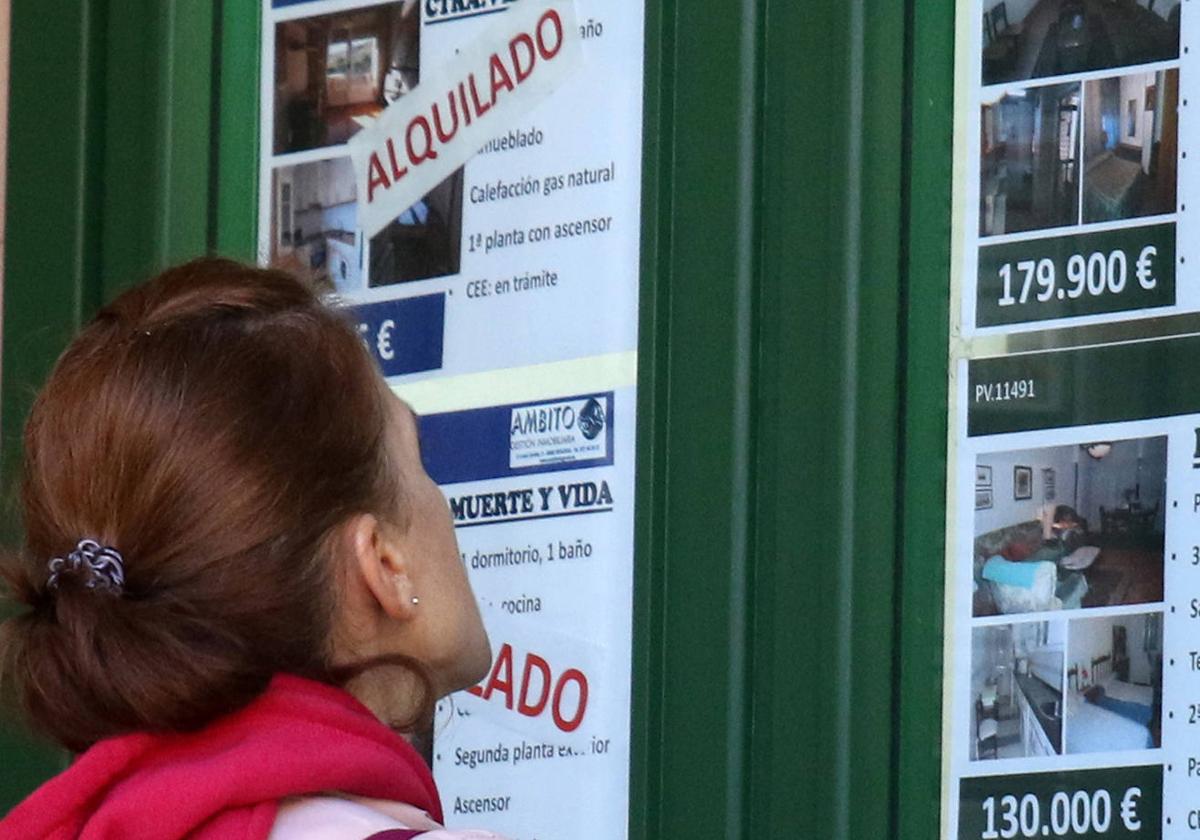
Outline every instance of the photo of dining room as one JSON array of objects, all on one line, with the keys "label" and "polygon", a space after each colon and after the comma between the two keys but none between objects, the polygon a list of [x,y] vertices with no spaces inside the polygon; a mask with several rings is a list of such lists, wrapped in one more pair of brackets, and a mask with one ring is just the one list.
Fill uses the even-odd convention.
[{"label": "photo of dining room", "polygon": [[274,154],[282,154],[344,143],[373,117],[416,86],[419,75],[420,13],[416,0],[402,0],[348,11],[280,22],[276,25],[274,81]]},{"label": "photo of dining room", "polygon": [[1078,224],[1081,84],[1073,83],[1006,91],[982,105],[980,204],[980,236],[986,236]]},{"label": "photo of dining room", "polygon": [[1065,621],[1036,621],[976,627],[972,632],[970,738],[969,757],[971,761],[1058,755],[1062,753],[1062,727]]},{"label": "photo of dining room", "polygon": [[1144,613],[1074,619],[1069,622],[1067,653],[1067,689],[1065,709],[1066,751],[1071,754],[1158,748],[1161,743],[1163,639],[1163,617],[1161,612]]},{"label": "photo of dining room", "polygon": [[464,170],[459,168],[370,239],[368,263],[368,285],[372,288],[455,274],[459,272],[461,256],[463,188]]},{"label": "photo of dining room", "polygon": [[1163,436],[1127,440],[1097,441],[1017,451],[982,453],[976,459],[974,537],[972,549],[973,616],[989,616],[1160,602],[1163,598],[1167,439]]},{"label": "photo of dining room", "polygon": [[1179,55],[1181,0],[984,0],[981,27],[981,67],[984,86],[1177,59]]},{"label": "photo of dining room", "polygon": [[1140,73],[1089,81],[1085,84],[1084,132],[1083,222],[1099,222],[1174,212],[1176,207],[1179,70]]}]

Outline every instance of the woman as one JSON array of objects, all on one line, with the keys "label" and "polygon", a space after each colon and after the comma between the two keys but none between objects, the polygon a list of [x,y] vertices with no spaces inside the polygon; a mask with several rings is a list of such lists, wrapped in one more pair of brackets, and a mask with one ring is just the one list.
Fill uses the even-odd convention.
[{"label": "woman", "polygon": [[422,468],[414,414],[389,392],[350,324],[287,274],[209,258],[173,269],[118,298],[85,327],[58,362],[35,403],[24,431],[24,551],[2,564],[11,597],[26,609],[0,626],[0,673],[34,726],[80,757],[0,821],[0,836],[28,838],[363,838],[371,836],[494,837],[440,830],[441,807],[428,767],[395,728],[412,732],[429,725],[436,699],[481,680],[490,662],[488,641],[459,556],[443,495]]},{"label": "woman", "polygon": [[1088,544],[1088,539],[1085,522],[1075,509],[1067,505],[1045,505],[1040,509],[1039,516],[1042,527],[1042,545],[1027,559],[1053,562],[1058,563],[1081,547]]}]

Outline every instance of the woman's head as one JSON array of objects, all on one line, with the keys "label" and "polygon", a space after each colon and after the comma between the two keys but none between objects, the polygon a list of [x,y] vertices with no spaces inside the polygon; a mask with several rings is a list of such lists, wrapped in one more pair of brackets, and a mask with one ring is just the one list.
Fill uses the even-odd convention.
[{"label": "woman's head", "polygon": [[1068,505],[1059,505],[1055,507],[1053,515],[1053,523],[1056,528],[1067,529],[1079,528],[1082,524],[1082,519],[1074,508]]},{"label": "woman's head", "polygon": [[[413,589],[435,579],[449,588],[438,596],[463,623],[478,622],[457,556],[416,557],[414,546],[428,543],[453,550],[453,534],[443,506],[439,520],[416,450],[397,446],[412,415],[385,388],[360,340],[346,321],[290,275],[219,260],[203,260],[168,271],[106,306],[65,351],[35,402],[26,427],[23,487],[24,551],[3,566],[13,597],[30,608],[4,625],[0,639],[3,667],[34,723],[73,750],[120,731],[192,729],[251,700],[279,670],[328,680],[333,668],[370,655],[477,660],[482,629],[463,629],[465,651],[423,649],[414,628],[429,620],[414,611],[366,626],[366,617],[387,611],[363,598],[361,579],[373,559],[391,565],[378,574],[407,575]],[[68,556],[82,538],[116,548],[124,559],[121,593],[86,588],[86,575],[65,573],[50,587],[48,563]],[[458,688],[447,681],[435,660],[430,673],[436,691]],[[370,534],[382,552],[359,558]]]}]

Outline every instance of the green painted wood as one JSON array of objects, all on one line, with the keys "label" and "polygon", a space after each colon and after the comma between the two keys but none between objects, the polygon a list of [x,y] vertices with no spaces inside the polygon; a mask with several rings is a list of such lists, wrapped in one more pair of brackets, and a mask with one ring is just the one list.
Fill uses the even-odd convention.
[{"label": "green painted wood", "polygon": [[947,444],[949,292],[952,178],[953,112],[955,8],[952,0],[910,3],[906,108],[906,171],[904,191],[905,246],[905,308],[902,322],[905,374],[902,473],[902,563],[899,580],[898,706],[896,753],[898,788],[895,837],[938,837],[940,828],[942,730],[941,711],[945,549],[946,449]]},{"label": "green painted wood", "polygon": [[[20,460],[20,430],[36,389],[73,333],[107,298],[170,263],[207,251],[211,212],[214,7],[212,0],[147,0],[118,4],[96,0],[68,3],[13,0],[3,340],[0,377],[0,482],[6,502],[3,508],[3,544],[16,545],[18,528],[12,498]],[[64,764],[65,756],[48,746],[31,741],[10,714],[0,726],[0,814]]]},{"label": "green painted wood", "polygon": [[109,15],[106,32],[108,60],[104,144],[105,192],[101,218],[104,291],[106,299],[175,262],[203,254],[208,250],[212,161],[214,0],[128,0]]},{"label": "green painted wood", "polygon": [[[664,469],[663,433],[666,423],[664,378],[658,375],[665,362],[667,339],[663,315],[667,289],[664,283],[642,282],[639,297],[639,352],[636,466],[635,544],[631,705],[630,840],[655,840],[661,836],[662,808],[661,746],[664,729],[662,699],[665,688],[662,661],[662,622],[665,588],[663,567],[648,559],[662,555],[661,513],[665,505],[665,486],[658,480]],[[669,97],[664,95],[673,76],[673,42],[666,39],[666,23],[674,12],[673,0],[646,3],[644,73],[641,276],[657,279],[670,241],[670,226],[662,223],[669,203],[670,178],[667,174],[673,124]]]},{"label": "green painted wood", "polygon": [[[104,3],[87,0],[50,9],[41,0],[14,0],[12,5],[11,74],[7,176],[3,343],[0,353],[0,434],[0,482],[3,542],[7,547],[16,543],[15,492],[19,471],[21,426],[36,389],[73,330],[98,299],[96,217],[100,201],[99,155],[89,139],[98,132],[102,115],[103,55],[96,48]],[[30,739],[10,717],[0,727],[0,812],[6,811],[38,782],[63,766],[64,757],[54,749]]]},{"label": "green painted wood", "polygon": [[649,41],[644,262],[649,284],[642,311],[636,660],[635,695],[634,837],[894,837],[897,803],[895,697],[903,367],[902,357],[904,128],[906,8],[895,3],[747,3],[657,4]]},{"label": "green painted wood", "polygon": [[766,163],[759,442],[760,529],[757,656],[754,826],[764,836],[855,838],[890,836],[895,781],[892,771],[893,661],[899,399],[900,193],[902,158],[903,5],[885,2],[794,4],[777,2],[769,6],[766,125]]},{"label": "green painted wood", "polygon": [[220,58],[217,70],[216,136],[215,203],[210,240],[215,252],[249,261],[256,259],[257,245],[259,137],[260,125],[258,116],[261,8],[261,0],[218,0],[217,50]]}]

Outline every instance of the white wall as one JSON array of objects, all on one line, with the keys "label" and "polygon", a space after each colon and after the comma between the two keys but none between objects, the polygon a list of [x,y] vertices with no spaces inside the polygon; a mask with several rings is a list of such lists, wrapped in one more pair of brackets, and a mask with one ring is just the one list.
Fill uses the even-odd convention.
[{"label": "white wall", "polygon": [[1094,677],[1091,673],[1093,659],[1112,654],[1112,627],[1126,619],[1122,616],[1107,616],[1100,618],[1075,620],[1070,623],[1067,662],[1068,669],[1074,667],[1087,670],[1089,674],[1087,684],[1094,682]]},{"label": "white wall", "polygon": [[[1153,127],[1154,112],[1145,111],[1146,88],[1155,84],[1155,74],[1151,73],[1125,75],[1120,78],[1121,100],[1120,143],[1126,145],[1140,148],[1148,144]],[[1128,132],[1129,124],[1128,103],[1133,99],[1136,103],[1135,134],[1131,137]]]},{"label": "white wall", "polygon": [[[1112,627],[1125,626],[1127,653],[1130,659],[1130,683],[1149,684],[1154,676],[1152,655],[1143,648],[1146,613],[1087,619],[1076,619],[1070,623],[1068,651],[1068,667],[1083,667],[1090,671],[1092,659],[1112,654]],[[1161,614],[1158,619],[1161,623]]]},{"label": "white wall", "polygon": [[1012,665],[1012,642],[1011,625],[994,625],[976,628],[972,634],[971,686],[972,694],[972,704],[980,694],[986,682],[995,672],[996,667],[1000,665]]},{"label": "white wall", "polygon": [[[1055,469],[1056,497],[1052,504],[1065,504],[1074,506],[1076,501],[1075,464],[1079,456],[1088,457],[1075,445],[1012,452],[988,453],[978,455],[977,464],[992,467],[993,508],[975,511],[975,534],[980,535],[1003,527],[1037,519],[1039,509],[1045,502],[1042,470],[1049,467]],[[1033,495],[1031,499],[1018,501],[1014,499],[1014,469],[1017,465],[1033,467]]]},{"label": "white wall", "polygon": [[[1010,25],[1014,26],[1021,22],[1037,4],[1038,0],[1002,0],[1005,2],[1007,19]],[[987,0],[985,7],[989,14],[994,7],[1000,4],[1001,0]]]},{"label": "white wall", "polygon": [[[1168,18],[1172,10],[1180,4],[1180,0],[1155,0],[1153,11],[1165,20]],[[1149,8],[1150,0],[1136,0],[1137,3],[1144,8]]]}]

